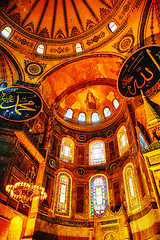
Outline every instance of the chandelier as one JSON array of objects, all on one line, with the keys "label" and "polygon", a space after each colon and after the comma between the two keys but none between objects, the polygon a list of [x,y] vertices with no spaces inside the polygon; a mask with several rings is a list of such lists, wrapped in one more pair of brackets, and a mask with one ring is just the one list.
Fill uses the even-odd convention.
[{"label": "chandelier", "polygon": [[47,193],[46,193],[44,188],[37,185],[33,185],[32,183],[20,182],[18,182],[13,185],[7,185],[6,188],[6,192],[8,192],[12,198],[16,199],[24,204],[25,204],[30,201],[38,199],[41,200],[43,200],[47,198]]}]

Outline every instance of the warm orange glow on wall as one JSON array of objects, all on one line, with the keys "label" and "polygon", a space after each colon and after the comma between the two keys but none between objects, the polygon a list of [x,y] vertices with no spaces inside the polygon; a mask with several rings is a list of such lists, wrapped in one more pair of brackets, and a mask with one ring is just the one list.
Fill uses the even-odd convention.
[{"label": "warm orange glow on wall", "polygon": [[22,229],[22,219],[18,216],[17,216],[13,218],[10,225],[8,233],[8,239],[13,240],[20,240]]},{"label": "warm orange glow on wall", "polygon": [[16,131],[14,132],[16,136],[17,136],[19,140],[22,144],[32,155],[39,163],[42,163],[45,159],[43,157],[35,147],[30,141],[24,133],[19,131]]}]

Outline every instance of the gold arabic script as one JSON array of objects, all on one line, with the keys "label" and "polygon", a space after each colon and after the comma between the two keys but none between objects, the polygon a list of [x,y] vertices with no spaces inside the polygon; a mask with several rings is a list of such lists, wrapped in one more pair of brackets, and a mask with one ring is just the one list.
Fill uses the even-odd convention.
[{"label": "gold arabic script", "polygon": [[[32,101],[31,100],[25,103],[20,103],[19,96],[18,94],[17,96],[16,102],[14,105],[13,100],[13,98],[11,97],[9,98],[12,99],[12,100],[8,101],[6,101],[11,103],[11,105],[7,106],[5,106],[3,105],[7,102],[4,100],[3,98],[3,102],[0,105],[1,110],[2,109],[5,109],[14,108],[16,113],[19,115],[23,114],[19,111],[35,111],[37,110],[28,106],[33,106],[35,103]],[[11,96],[13,95],[9,95]]]}]

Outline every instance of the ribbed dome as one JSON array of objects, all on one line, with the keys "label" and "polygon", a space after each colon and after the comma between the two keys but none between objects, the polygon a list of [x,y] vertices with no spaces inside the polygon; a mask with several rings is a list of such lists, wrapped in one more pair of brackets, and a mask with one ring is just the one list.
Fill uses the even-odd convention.
[{"label": "ribbed dome", "polygon": [[121,4],[123,2],[119,0],[77,0],[79,1],[71,0],[65,0],[61,1],[57,0],[12,0],[7,4],[6,2],[7,7],[6,7],[5,11],[10,18],[19,25],[23,28],[34,34],[38,35],[42,37],[61,39],[76,36],[82,33],[93,29],[97,24],[101,24],[102,20],[108,17],[111,18],[111,12],[116,12],[117,10],[116,6]]}]

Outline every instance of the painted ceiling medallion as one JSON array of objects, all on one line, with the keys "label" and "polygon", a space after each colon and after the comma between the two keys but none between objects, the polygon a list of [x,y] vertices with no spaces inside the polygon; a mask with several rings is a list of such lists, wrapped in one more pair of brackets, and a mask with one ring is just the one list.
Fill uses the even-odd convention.
[{"label": "painted ceiling medallion", "polygon": [[117,50],[120,52],[122,52],[122,53],[127,51],[133,46],[135,38],[134,37],[132,34],[126,34],[123,38],[118,44]]},{"label": "painted ceiling medallion", "polygon": [[85,172],[84,168],[79,168],[77,171],[79,175],[83,175]]},{"label": "painted ceiling medallion", "polygon": [[55,159],[51,158],[49,161],[49,164],[51,168],[54,168],[56,163]]},{"label": "painted ceiling medallion", "polygon": [[33,62],[28,62],[30,63],[26,64],[25,69],[26,73],[32,76],[40,76],[43,72],[43,66],[42,68],[41,64]]},{"label": "painted ceiling medallion", "polygon": [[82,134],[81,133],[78,137],[78,140],[81,141],[85,141],[86,139],[86,135]]}]

